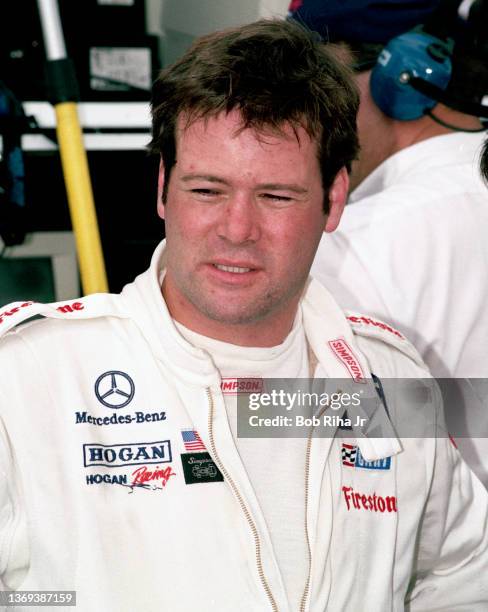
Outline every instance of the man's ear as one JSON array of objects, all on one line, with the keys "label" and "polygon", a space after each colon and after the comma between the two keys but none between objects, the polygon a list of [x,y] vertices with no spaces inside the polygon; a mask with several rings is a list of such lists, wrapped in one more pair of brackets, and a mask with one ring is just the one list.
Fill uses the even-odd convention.
[{"label": "man's ear", "polygon": [[165,175],[164,166],[162,158],[160,160],[158,178],[157,201],[157,211],[159,216],[163,219],[165,218],[165,206],[162,200],[163,189],[164,185]]},{"label": "man's ear", "polygon": [[345,167],[343,167],[336,176],[329,192],[329,212],[324,230],[326,232],[333,232],[338,227],[347,198],[349,187],[349,178],[348,173]]}]

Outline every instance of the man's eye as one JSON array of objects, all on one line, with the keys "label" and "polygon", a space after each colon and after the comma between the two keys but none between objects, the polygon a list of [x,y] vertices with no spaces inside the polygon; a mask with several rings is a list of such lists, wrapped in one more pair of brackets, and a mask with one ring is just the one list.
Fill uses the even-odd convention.
[{"label": "man's eye", "polygon": [[283,196],[270,193],[265,193],[261,195],[266,199],[277,202],[291,202],[292,198],[287,196]]},{"label": "man's eye", "polygon": [[203,188],[196,188],[191,190],[191,192],[199,195],[208,196],[214,196],[219,195],[220,192],[215,190]]}]

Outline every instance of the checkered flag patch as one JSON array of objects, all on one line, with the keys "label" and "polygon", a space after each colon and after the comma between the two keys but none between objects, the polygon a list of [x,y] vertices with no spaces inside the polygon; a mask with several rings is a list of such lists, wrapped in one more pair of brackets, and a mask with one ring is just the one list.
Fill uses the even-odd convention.
[{"label": "checkered flag patch", "polygon": [[355,465],[357,454],[357,446],[344,443],[343,442],[341,452],[342,460],[342,464],[346,466],[352,467],[356,466]]}]

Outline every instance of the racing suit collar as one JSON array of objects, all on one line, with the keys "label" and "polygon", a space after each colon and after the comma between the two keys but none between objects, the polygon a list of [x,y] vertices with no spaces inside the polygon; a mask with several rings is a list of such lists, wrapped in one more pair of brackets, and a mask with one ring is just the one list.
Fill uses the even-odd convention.
[{"label": "racing suit collar", "polygon": [[369,363],[356,344],[353,331],[344,314],[332,296],[323,285],[310,277],[303,298],[302,306],[306,337],[319,362],[315,374],[317,378],[332,378],[340,380],[348,376],[347,370],[344,363],[334,353],[331,347],[337,341],[350,349],[351,356],[356,360],[364,378],[364,384],[358,383],[358,387],[364,386],[364,398],[368,397],[376,403],[375,416],[375,422],[381,426],[383,438],[371,438],[361,430],[353,426],[353,434],[363,456],[369,461],[373,461],[391,456],[400,452],[402,448],[382,402],[380,401],[372,379]]},{"label": "racing suit collar", "polygon": [[137,277],[134,282],[125,286],[121,294],[127,308],[131,313],[134,320],[147,340],[156,357],[168,369],[174,372],[175,376],[193,384],[206,387],[218,385],[220,381],[219,375],[206,352],[192,345],[184,339],[177,329],[169,312],[161,291],[160,282],[160,275],[164,267],[164,255],[165,241],[163,240],[156,249],[151,260],[150,268],[145,272]]}]

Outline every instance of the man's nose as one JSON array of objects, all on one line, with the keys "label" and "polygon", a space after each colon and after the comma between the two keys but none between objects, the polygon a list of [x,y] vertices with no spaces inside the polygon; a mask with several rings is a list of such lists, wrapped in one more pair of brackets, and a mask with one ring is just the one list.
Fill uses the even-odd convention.
[{"label": "man's nose", "polygon": [[245,193],[233,194],[222,211],[222,215],[219,220],[217,232],[220,237],[234,244],[240,244],[248,242],[255,242],[260,238],[259,216],[259,212],[254,204],[253,196]]}]

